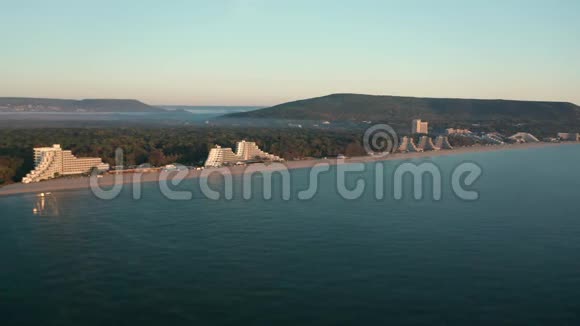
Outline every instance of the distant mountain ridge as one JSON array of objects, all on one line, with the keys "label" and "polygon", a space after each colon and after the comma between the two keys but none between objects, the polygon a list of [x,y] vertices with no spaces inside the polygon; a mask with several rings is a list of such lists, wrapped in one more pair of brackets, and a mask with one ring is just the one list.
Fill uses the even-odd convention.
[{"label": "distant mountain ridge", "polygon": [[258,118],[308,120],[327,120],[332,121],[349,120],[364,121],[362,120],[381,121],[391,120],[398,121],[404,121],[419,118],[431,121],[455,121],[510,120],[524,119],[542,121],[580,121],[580,107],[572,103],[560,102],[469,99],[408,97],[354,94],[333,94],[326,96],[290,102],[259,110],[248,112],[235,113],[224,116],[228,118]]},{"label": "distant mountain ridge", "polygon": [[120,112],[159,112],[163,109],[148,105],[137,100],[131,99],[87,99],[81,100],[59,99],[35,98],[5,97],[0,97],[0,112],[105,112],[109,113]]}]

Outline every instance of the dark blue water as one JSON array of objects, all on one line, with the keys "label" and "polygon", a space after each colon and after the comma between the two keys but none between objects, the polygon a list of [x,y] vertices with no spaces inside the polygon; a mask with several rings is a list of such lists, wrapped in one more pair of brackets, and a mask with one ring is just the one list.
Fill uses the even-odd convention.
[{"label": "dark blue water", "polygon": [[[372,190],[373,172],[350,175],[349,182],[362,175],[368,186],[363,198],[344,201],[337,193],[334,173],[320,175],[320,192],[310,201],[297,201],[295,192],[305,187],[307,170],[292,171],[293,201],[283,201],[275,190],[273,200],[243,200],[237,191],[234,200],[207,200],[196,191],[191,201],[170,201],[160,194],[155,184],[145,184],[142,200],[132,201],[129,188],[113,201],[97,200],[89,191],[57,192],[43,203],[34,194],[0,198],[0,307],[1,325],[25,324],[44,325],[195,325],[259,324],[268,325],[396,324],[407,325],[576,325],[580,324],[580,146],[567,147],[497,152],[433,158],[443,173],[443,200],[435,202],[427,191],[425,200],[413,200],[409,178],[404,200],[394,200],[387,181],[384,200],[376,200]],[[471,188],[481,193],[478,201],[461,201],[450,191],[449,179],[453,167],[466,160],[480,164],[484,174]],[[385,166],[386,178],[399,163],[389,161]],[[187,183],[181,189],[196,189]]]}]

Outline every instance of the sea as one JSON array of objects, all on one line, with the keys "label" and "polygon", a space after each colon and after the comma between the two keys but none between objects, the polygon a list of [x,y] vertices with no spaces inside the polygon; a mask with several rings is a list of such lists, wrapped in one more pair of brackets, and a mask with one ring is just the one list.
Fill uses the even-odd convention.
[{"label": "sea", "polygon": [[[89,190],[55,192],[42,198],[35,194],[0,197],[0,325],[580,325],[580,145],[476,153],[366,164],[362,171],[347,172],[344,181],[349,190],[363,183],[365,191],[357,198],[345,198],[340,191],[338,166],[317,175],[317,188],[312,198],[302,199],[296,194],[311,185],[310,169],[290,170],[290,199],[283,197],[283,176],[272,176],[272,199],[264,199],[263,175],[254,176],[249,200],[239,191],[241,176],[234,177],[233,198],[207,198],[200,190],[199,179],[185,180],[171,190],[190,191],[192,199],[169,200],[156,182],[143,184],[140,199],[133,199],[133,189],[128,186],[113,200],[99,199]],[[436,167],[441,175],[441,199],[434,198],[434,175],[423,175],[422,198],[413,197],[417,181],[409,172],[403,178],[401,198],[394,196],[394,173],[405,163]],[[481,168],[476,180],[459,179],[477,198],[466,199],[456,193],[452,181],[456,170],[464,164]],[[212,189],[223,190],[227,183],[218,176],[205,179]],[[376,183],[384,185],[382,196],[377,195]]]}]

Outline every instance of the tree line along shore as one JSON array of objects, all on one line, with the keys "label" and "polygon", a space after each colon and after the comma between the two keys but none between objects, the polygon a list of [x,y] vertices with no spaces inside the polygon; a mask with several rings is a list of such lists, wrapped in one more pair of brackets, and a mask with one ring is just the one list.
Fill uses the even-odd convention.
[{"label": "tree line along shore", "polygon": [[[265,151],[279,156],[288,161],[337,156],[343,154],[350,157],[366,155],[363,143],[363,129],[340,129],[330,130],[285,128],[217,127],[179,127],[157,128],[138,127],[124,128],[78,128],[0,129],[0,185],[18,182],[34,167],[33,156],[33,148],[55,144],[60,144],[80,157],[99,157],[112,166],[115,166],[115,149],[120,148],[124,151],[124,166],[135,166],[145,163],[155,166],[177,163],[185,165],[202,165],[212,147],[217,144],[227,147],[234,147],[237,141],[244,139],[255,141],[259,147]],[[454,147],[470,146],[476,144],[476,140],[463,137],[452,137],[448,139]]]}]

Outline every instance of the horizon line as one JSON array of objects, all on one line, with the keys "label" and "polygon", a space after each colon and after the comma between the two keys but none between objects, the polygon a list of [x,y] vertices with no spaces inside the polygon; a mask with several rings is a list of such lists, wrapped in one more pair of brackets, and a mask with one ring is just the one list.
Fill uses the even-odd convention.
[{"label": "horizon line", "polygon": [[324,95],[307,97],[279,102],[275,104],[164,104],[161,102],[151,101],[151,102],[137,98],[124,97],[120,98],[108,97],[50,97],[42,96],[38,97],[30,96],[0,96],[0,99],[31,99],[54,100],[69,100],[73,101],[94,100],[131,100],[138,101],[151,106],[172,107],[186,106],[209,107],[247,107],[266,108],[299,101],[315,99],[338,95],[359,95],[366,96],[389,97],[415,98],[418,99],[438,99],[461,100],[501,101],[532,102],[567,103],[580,107],[580,105],[572,101],[560,100],[532,99],[497,98],[465,97],[454,97],[450,96],[446,97],[419,96],[413,95],[371,94],[367,93],[334,92]]}]

